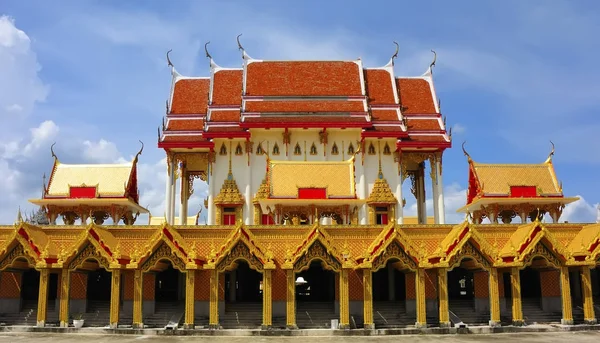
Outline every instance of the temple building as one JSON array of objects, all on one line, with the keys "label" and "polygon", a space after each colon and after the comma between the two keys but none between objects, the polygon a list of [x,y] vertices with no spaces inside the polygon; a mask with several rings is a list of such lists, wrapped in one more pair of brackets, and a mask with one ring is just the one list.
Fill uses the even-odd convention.
[{"label": "temple building", "polygon": [[[241,68],[220,67],[205,47],[210,69],[207,78],[179,74],[166,54],[173,78],[162,125],[158,130],[158,147],[167,153],[166,208],[143,223],[135,220],[147,210],[139,204],[137,165],[143,149],[129,163],[104,165],[62,164],[56,154],[40,199],[29,200],[41,209],[26,219],[19,210],[16,223],[0,227],[0,323],[67,327],[81,317],[85,326],[159,328],[177,324],[188,330],[233,328],[290,329],[318,328],[337,320],[341,329],[449,327],[457,324],[498,326],[537,323],[596,324],[595,302],[600,301],[600,223],[561,223],[563,208],[578,199],[565,196],[553,166],[554,149],[542,164],[492,164],[475,162],[463,146],[468,194],[462,209],[466,219],[460,224],[446,224],[441,159],[453,140],[441,111],[433,81],[434,59],[421,76],[398,76],[393,69],[398,50],[384,67],[366,68],[362,60],[330,61],[273,61],[251,58],[238,40]],[[200,205],[188,203],[199,182],[208,193]],[[404,216],[404,207],[409,196],[417,202],[417,217]],[[427,213],[426,199],[433,199],[433,213]],[[410,182],[410,193],[403,194],[403,183]],[[189,208],[200,208],[201,212],[188,214]]]}]

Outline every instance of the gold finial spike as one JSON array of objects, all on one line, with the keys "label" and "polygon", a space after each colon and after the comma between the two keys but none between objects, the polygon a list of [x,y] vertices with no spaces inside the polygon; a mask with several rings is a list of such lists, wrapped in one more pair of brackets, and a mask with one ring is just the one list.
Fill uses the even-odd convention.
[{"label": "gold finial spike", "polygon": [[555,146],[553,142],[551,140],[550,143],[552,147],[551,151],[548,156],[548,157],[545,162],[546,163],[551,163],[552,161],[552,157],[554,156],[555,152]]},{"label": "gold finial spike", "polygon": [[399,50],[399,44],[395,41],[392,42],[396,45],[395,53],[392,55],[391,60],[392,67],[394,64],[394,60],[397,58]]},{"label": "gold finial spike", "polygon": [[379,139],[378,141],[378,177],[379,179],[383,179],[382,165],[381,156],[381,146]]},{"label": "gold finial spike", "polygon": [[142,154],[144,148],[144,144],[140,139],[139,141],[141,145],[141,148],[140,149],[135,156],[134,161],[134,163],[138,161],[139,156]]},{"label": "gold finial spike", "polygon": [[232,143],[230,140],[229,157],[228,175],[228,179],[230,180],[233,179],[232,170]]},{"label": "gold finial spike", "polygon": [[210,42],[209,40],[208,42],[206,42],[204,46],[206,57],[210,59],[212,62],[212,57],[208,51],[207,47]]},{"label": "gold finial spike", "polygon": [[51,145],[50,149],[51,151],[51,155],[55,160],[55,162],[58,162],[58,158],[53,149],[56,144],[56,142],[55,142]]},{"label": "gold finial spike", "polygon": [[18,224],[23,222],[23,219],[21,209],[19,205],[18,211],[16,223]]},{"label": "gold finial spike", "polygon": [[172,49],[171,49],[167,51],[166,55],[168,66],[173,68],[174,66],[170,59],[169,55],[172,51]]},{"label": "gold finial spike", "polygon": [[465,148],[466,141],[465,140],[462,144],[462,149],[464,154],[467,158],[469,162],[472,162],[472,158],[471,157],[468,153]]},{"label": "gold finial spike", "polygon": [[433,68],[436,64],[437,57],[437,53],[432,49],[431,51],[434,55],[432,63],[431,61],[429,68],[431,72]]}]

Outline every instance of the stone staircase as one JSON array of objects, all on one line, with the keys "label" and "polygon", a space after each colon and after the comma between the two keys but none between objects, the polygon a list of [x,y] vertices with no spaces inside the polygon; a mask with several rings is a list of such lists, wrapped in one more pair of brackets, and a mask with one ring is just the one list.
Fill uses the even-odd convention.
[{"label": "stone staircase", "polygon": [[384,302],[373,302],[373,316],[376,329],[377,328],[402,328],[415,325],[415,314],[406,314],[406,306],[404,301],[386,301]]},{"label": "stone staircase", "polygon": [[220,325],[225,329],[253,329],[260,328],[262,323],[262,303],[247,303],[242,302],[238,303],[227,303],[225,306],[225,313],[220,319]]},{"label": "stone staircase", "polygon": [[526,324],[530,325],[534,323],[561,323],[562,313],[560,312],[549,312],[545,311],[541,308],[540,299],[538,298],[523,298],[522,301],[522,305],[523,317]]},{"label": "stone staircase", "polygon": [[[21,311],[17,313],[8,313],[0,314],[0,324],[7,325],[18,325],[35,326],[37,323],[37,307],[38,305],[37,300],[33,300],[29,301],[23,301]],[[51,324],[58,324],[58,314],[55,310],[55,305],[54,301],[49,301],[47,309],[47,316],[46,323]]]},{"label": "stone staircase", "polygon": [[479,313],[475,312],[474,300],[470,299],[450,299],[449,302],[449,309],[451,313],[450,318],[451,321],[455,321],[457,319],[452,317],[452,313],[461,321],[466,324],[475,325],[486,325],[489,323],[490,315],[489,311]]},{"label": "stone staircase", "polygon": [[[162,328],[166,326],[174,315],[182,315],[179,324],[181,325],[183,324],[185,309],[185,305],[183,301],[173,302],[161,302],[157,301],[155,304],[155,313],[151,315],[143,317],[143,322],[146,327],[153,328]],[[132,323],[130,319],[129,324]]]},{"label": "stone staircase", "polygon": [[339,319],[339,315],[335,314],[333,302],[297,302],[296,316],[296,320],[298,328],[303,329],[312,328],[310,329],[319,328],[331,328],[331,319]]},{"label": "stone staircase", "polygon": [[88,300],[88,307],[87,312],[83,314],[84,324],[85,327],[102,327],[109,326],[110,316],[110,301],[96,301]]}]

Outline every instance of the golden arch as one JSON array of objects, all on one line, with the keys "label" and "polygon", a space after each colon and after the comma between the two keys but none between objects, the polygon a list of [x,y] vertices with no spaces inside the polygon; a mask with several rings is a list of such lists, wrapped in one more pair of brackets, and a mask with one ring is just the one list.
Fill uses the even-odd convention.
[{"label": "golden arch", "polygon": [[98,264],[101,267],[108,271],[110,267],[110,263],[108,259],[99,251],[95,245],[88,241],[84,248],[72,258],[68,265],[68,269],[72,271],[82,267],[85,262],[89,260],[95,260]]},{"label": "golden arch", "polygon": [[237,261],[242,260],[248,264],[250,268],[260,273],[264,272],[263,271],[263,261],[261,261],[243,241],[239,240],[233,247],[217,264],[216,268],[219,272],[230,271],[237,267]]},{"label": "golden arch", "polygon": [[564,264],[557,255],[557,254],[553,252],[540,240],[532,250],[523,260],[523,268],[530,266],[533,264],[534,259],[538,258],[542,258],[547,261],[550,265],[557,269],[558,269]]},{"label": "golden arch", "polygon": [[417,268],[417,264],[409,254],[402,247],[401,242],[400,244],[395,238],[385,249],[383,253],[377,256],[373,261],[371,270],[373,273],[385,267],[387,263],[391,260],[396,260],[402,263],[403,266],[411,271],[415,271]]},{"label": "golden arch", "polygon": [[142,263],[140,268],[143,272],[147,272],[151,269],[155,267],[161,260],[165,260],[170,261],[174,268],[182,272],[186,272],[186,261],[183,260],[163,241],[146,260]]},{"label": "golden arch", "polygon": [[30,268],[34,268],[36,263],[34,258],[27,254],[21,243],[19,241],[9,252],[9,253],[4,256],[0,261],[0,271],[2,271],[13,266],[16,261],[21,259],[25,260]]},{"label": "golden arch", "polygon": [[492,267],[492,261],[483,254],[480,249],[477,248],[469,238],[463,245],[460,249],[449,261],[449,266],[448,271],[450,271],[457,267],[459,267],[463,260],[468,259],[475,261],[476,266],[487,271],[489,271]]},{"label": "golden arch", "polygon": [[320,239],[316,239],[305,252],[294,264],[294,272],[298,273],[308,269],[311,263],[315,260],[320,260],[324,269],[329,270],[336,272],[340,272],[342,268],[342,264],[339,259],[329,252],[325,246]]}]

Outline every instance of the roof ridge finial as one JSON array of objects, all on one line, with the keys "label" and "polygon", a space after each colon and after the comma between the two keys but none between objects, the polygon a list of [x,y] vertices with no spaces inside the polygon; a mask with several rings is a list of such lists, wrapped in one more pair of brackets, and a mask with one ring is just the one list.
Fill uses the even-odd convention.
[{"label": "roof ridge finial", "polygon": [[380,142],[378,139],[378,177],[379,179],[383,179],[382,165],[381,156],[381,151]]},{"label": "roof ridge finial", "polygon": [[46,175],[44,172],[43,176],[42,193],[42,198],[44,198],[44,195],[45,197],[47,191],[46,186]]},{"label": "roof ridge finial", "polygon": [[169,55],[172,51],[172,49],[171,49],[167,51],[166,56],[167,62],[169,67],[174,68],[174,66],[170,59]]},{"label": "roof ridge finial", "polygon": [[232,143],[230,140],[229,157],[228,174],[227,179],[229,180],[233,180],[232,169]]},{"label": "roof ridge finial", "polygon": [[51,146],[50,148],[52,157],[56,160],[54,161],[57,162],[59,161],[57,156],[54,151],[53,148],[56,144],[56,142],[54,142]]},{"label": "roof ridge finial", "polygon": [[555,146],[553,142],[551,140],[550,143],[552,147],[550,154],[549,154],[547,159],[546,159],[545,163],[551,163],[552,161],[552,157],[554,156],[555,152]]},{"label": "roof ridge finial", "polygon": [[207,41],[204,46],[206,57],[210,59],[211,65],[212,67],[213,59],[210,53],[209,54],[207,47],[209,43],[210,45],[210,41]]},{"label": "roof ridge finial", "polygon": [[472,158],[471,157],[468,153],[465,148],[466,141],[463,141],[462,145],[462,149],[464,154],[467,158],[469,162],[472,162]]},{"label": "roof ridge finial", "polygon": [[142,153],[144,148],[144,143],[140,140],[138,141],[141,143],[141,147],[140,149],[135,156],[134,161],[135,164],[137,162],[139,157]]},{"label": "roof ridge finial", "polygon": [[242,36],[241,32],[236,38],[237,43],[238,45],[238,49],[243,52],[245,52],[245,50],[241,44],[240,39],[239,41],[240,36]]},{"label": "roof ridge finial", "polygon": [[396,49],[395,52],[392,56],[390,60],[390,63],[393,67],[394,65],[394,60],[397,58],[399,50],[399,44],[395,41],[392,42],[396,45]]},{"label": "roof ridge finial", "polygon": [[23,218],[20,206],[19,205],[18,211],[16,223],[17,224],[23,223]]},{"label": "roof ridge finial", "polygon": [[429,69],[431,73],[433,69],[433,68],[436,64],[437,56],[437,54],[435,50],[431,49],[431,51],[434,55],[434,57],[431,63],[430,64]]}]

